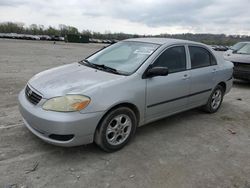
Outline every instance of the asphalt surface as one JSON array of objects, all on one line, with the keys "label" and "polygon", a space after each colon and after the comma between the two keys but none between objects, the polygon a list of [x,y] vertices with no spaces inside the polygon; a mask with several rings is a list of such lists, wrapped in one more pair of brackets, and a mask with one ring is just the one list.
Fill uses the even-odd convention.
[{"label": "asphalt surface", "polygon": [[0,39],[0,187],[33,187],[37,188],[44,187],[98,187],[102,188],[109,187],[139,187],[143,188],[162,187],[180,188],[221,187],[250,188],[250,83],[235,81],[233,88],[230,93],[226,95],[221,109],[215,114],[207,114],[197,109],[186,112],[149,124],[138,129],[135,138],[123,149],[117,152],[109,154],[102,151],[93,144],[70,148],[62,148],[47,144],[36,137],[25,128],[18,110],[17,94],[24,87],[29,78],[41,71],[54,67],[80,60],[103,46],[96,44],[72,44],[35,41],[5,40]]}]

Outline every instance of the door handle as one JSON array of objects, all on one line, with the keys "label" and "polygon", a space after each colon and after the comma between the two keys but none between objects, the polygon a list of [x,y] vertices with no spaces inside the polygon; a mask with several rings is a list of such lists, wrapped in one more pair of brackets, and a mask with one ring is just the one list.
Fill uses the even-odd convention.
[{"label": "door handle", "polygon": [[213,73],[217,72],[217,69],[215,67],[212,71]]},{"label": "door handle", "polygon": [[185,80],[189,79],[189,75],[188,74],[184,74],[182,79]]}]

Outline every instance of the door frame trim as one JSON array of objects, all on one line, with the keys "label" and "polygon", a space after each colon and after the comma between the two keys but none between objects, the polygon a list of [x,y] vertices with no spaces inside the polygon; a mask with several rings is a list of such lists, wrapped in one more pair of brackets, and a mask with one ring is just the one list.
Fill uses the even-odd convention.
[{"label": "door frame trim", "polygon": [[176,98],[171,99],[166,101],[164,101],[157,103],[149,105],[146,107],[149,108],[154,107],[160,105],[171,102],[182,99],[197,95],[211,91],[213,89],[207,89],[205,90],[204,90],[197,92],[187,95]]}]

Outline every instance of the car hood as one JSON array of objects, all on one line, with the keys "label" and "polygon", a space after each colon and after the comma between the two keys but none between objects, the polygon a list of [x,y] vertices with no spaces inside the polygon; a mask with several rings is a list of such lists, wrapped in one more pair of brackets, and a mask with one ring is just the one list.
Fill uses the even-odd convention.
[{"label": "car hood", "polygon": [[233,62],[245,63],[250,64],[250,55],[244,54],[238,54],[234,53],[236,54],[230,53],[232,54],[228,54],[225,56],[223,57],[227,60]]},{"label": "car hood", "polygon": [[66,94],[83,94],[89,90],[95,88],[100,87],[107,83],[115,81],[118,79],[121,79],[125,76],[106,72],[82,65],[77,63],[70,64],[54,68],[39,73],[29,80],[28,84],[35,90],[41,94],[45,98],[49,98],[57,96],[62,96]]}]

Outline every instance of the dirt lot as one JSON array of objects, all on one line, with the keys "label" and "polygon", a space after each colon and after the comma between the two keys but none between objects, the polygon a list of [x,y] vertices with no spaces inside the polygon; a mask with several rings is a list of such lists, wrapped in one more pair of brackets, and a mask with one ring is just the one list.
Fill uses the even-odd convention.
[{"label": "dirt lot", "polygon": [[[43,70],[82,59],[92,52],[98,50],[102,45],[92,44],[73,44],[32,41],[0,40],[0,146],[0,187],[101,187],[139,187],[143,188],[162,187],[181,187],[185,188],[212,187],[231,187],[250,188],[250,83],[236,81],[232,90],[226,97],[221,109],[218,113],[210,115],[197,110],[193,110],[149,124],[138,129],[136,136],[130,144],[120,151],[110,154],[102,152],[93,144],[85,146],[70,148],[63,148],[50,145],[45,143],[31,134],[23,125],[17,106],[17,95],[31,76]],[[236,131],[233,135],[229,130]]]}]

